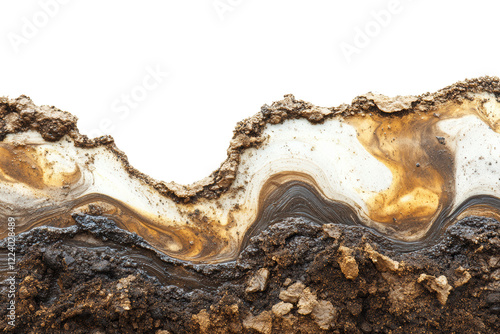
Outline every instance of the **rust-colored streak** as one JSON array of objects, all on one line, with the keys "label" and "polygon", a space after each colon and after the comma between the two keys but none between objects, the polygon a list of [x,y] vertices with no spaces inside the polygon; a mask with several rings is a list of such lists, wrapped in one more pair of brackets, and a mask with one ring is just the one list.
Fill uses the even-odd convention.
[{"label": "rust-colored streak", "polygon": [[36,145],[20,145],[0,144],[0,180],[11,183],[22,183],[34,189],[43,189],[49,187],[60,187],[73,185],[81,179],[82,175],[81,168],[75,164],[73,172],[55,172],[53,166],[54,162],[49,162],[37,150]]},{"label": "rust-colored streak", "polygon": [[2,144],[0,147],[0,174],[2,181],[5,181],[13,183],[23,183],[33,188],[40,189],[45,188],[43,173],[37,161],[37,156],[34,149],[28,146],[15,147],[11,145]]},{"label": "rust-colored streak", "polygon": [[[27,221],[22,217],[17,218],[16,232],[21,233],[40,226],[67,227],[75,224],[72,214],[88,214],[107,217],[113,220],[119,228],[135,233],[156,249],[165,254],[181,260],[187,260],[195,262],[207,262],[218,258],[229,241],[219,234],[215,228],[206,228],[202,230],[193,224],[182,226],[166,226],[145,217],[139,213],[137,208],[132,208],[110,197],[99,194],[90,194],[75,200],[68,201],[59,207],[47,208],[38,212],[31,212]],[[0,230],[0,239],[7,237],[8,230]]]},{"label": "rust-colored streak", "polygon": [[416,111],[393,114],[376,113],[362,117],[353,117],[345,120],[356,128],[359,141],[369,152],[391,170],[393,178],[391,186],[386,190],[372,194],[367,203],[369,218],[376,222],[385,224],[399,230],[406,230],[411,234],[416,234],[424,232],[442,209],[449,207],[454,197],[454,165],[453,156],[446,143],[446,139],[437,127],[437,123],[445,119],[462,117],[466,115],[475,115],[479,116],[481,108],[475,101],[466,101],[462,105],[452,104],[443,105],[433,113]]}]

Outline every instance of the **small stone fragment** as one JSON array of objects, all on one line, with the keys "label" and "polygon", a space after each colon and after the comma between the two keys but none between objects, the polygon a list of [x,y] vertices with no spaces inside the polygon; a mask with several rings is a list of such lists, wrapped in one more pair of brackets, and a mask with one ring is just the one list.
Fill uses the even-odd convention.
[{"label": "small stone fragment", "polygon": [[389,271],[398,271],[399,267],[399,262],[393,260],[386,256],[381,254],[374,250],[370,244],[366,243],[365,246],[365,251],[368,255],[369,257],[375,265],[378,270],[382,272]]},{"label": "small stone fragment", "polygon": [[338,226],[334,224],[324,224],[322,227],[324,232],[330,237],[338,240],[342,235],[342,233]]},{"label": "small stone fragment", "polygon": [[469,272],[464,268],[460,266],[460,267],[455,270],[455,274],[460,278],[456,280],[454,284],[455,288],[459,287],[465,284],[470,280],[471,276]]},{"label": "small stone fragment", "polygon": [[273,304],[272,310],[273,314],[278,317],[281,317],[289,313],[293,307],[293,304],[284,302],[280,302],[274,305]]},{"label": "small stone fragment", "polygon": [[288,287],[287,290],[284,290],[280,292],[279,297],[281,300],[285,302],[296,303],[299,299],[302,294],[304,289],[305,289],[305,285],[304,284],[300,282],[296,282]]},{"label": "small stone fragment", "polygon": [[434,291],[437,293],[437,297],[439,301],[442,305],[445,305],[448,297],[452,288],[448,283],[447,278],[443,275],[436,278],[435,276],[425,274],[421,274],[417,281],[419,283],[423,282],[426,287],[430,292]]},{"label": "small stone fragment", "polygon": [[494,268],[500,267],[500,256],[491,256],[488,261],[488,263],[489,267]]},{"label": "small stone fragment", "polygon": [[245,291],[248,293],[251,293],[259,291],[263,291],[266,289],[267,285],[267,281],[269,277],[269,270],[266,268],[261,268],[251,277],[248,283],[248,285]]},{"label": "small stone fragment", "polygon": [[131,302],[129,298],[125,296],[122,295],[119,300],[120,304],[116,305],[117,310],[119,311],[123,310],[127,311],[131,310]]},{"label": "small stone fragment", "polygon": [[208,312],[204,309],[202,309],[199,313],[192,316],[192,318],[200,327],[202,333],[206,332],[208,328],[210,325],[210,318]]},{"label": "small stone fragment", "polygon": [[117,288],[117,290],[127,289],[130,285],[136,278],[134,275],[129,275],[129,276],[119,279],[119,280],[116,286]]},{"label": "small stone fragment", "polygon": [[[24,300],[24,299],[28,299],[30,296],[30,292],[26,286],[21,286],[18,293],[20,298]],[[36,291],[36,287],[34,290]]]},{"label": "small stone fragment", "polygon": [[249,329],[253,329],[259,333],[266,334],[271,334],[272,328],[272,316],[270,311],[264,311],[256,316],[251,315],[243,320],[243,324],[244,328]]},{"label": "small stone fragment", "polygon": [[324,117],[332,113],[332,111],[331,110],[327,108],[314,106],[315,107],[304,109],[301,113],[302,116],[307,118],[309,121],[314,122],[318,122],[324,119]]},{"label": "small stone fragment", "polygon": [[417,101],[419,97],[413,96],[402,96],[390,97],[380,94],[370,92],[364,95],[366,98],[373,101],[378,108],[382,111],[386,113],[392,113],[411,108],[413,102]]},{"label": "small stone fragment", "polygon": [[300,297],[297,305],[299,310],[298,311],[299,314],[306,315],[311,313],[316,305],[318,303],[316,294],[315,294],[311,291],[309,287],[308,287],[303,290],[303,291],[302,295]]},{"label": "small stone fragment", "polygon": [[326,330],[330,329],[331,325],[335,318],[337,312],[330,301],[320,300],[316,305],[312,311],[311,315],[320,328],[321,329]]},{"label": "small stone fragment", "polygon": [[359,273],[359,269],[357,263],[355,259],[352,255],[353,254],[353,250],[347,247],[341,246],[339,248],[340,256],[337,260],[340,266],[342,273],[345,275],[346,279],[355,279]]}]

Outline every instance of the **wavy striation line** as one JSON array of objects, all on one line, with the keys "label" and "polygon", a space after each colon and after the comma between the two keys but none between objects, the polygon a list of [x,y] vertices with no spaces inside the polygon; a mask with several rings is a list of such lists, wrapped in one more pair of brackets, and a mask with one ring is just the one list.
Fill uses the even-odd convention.
[{"label": "wavy striation line", "polygon": [[[39,226],[68,227],[75,224],[73,214],[88,214],[110,218],[121,229],[137,234],[158,251],[174,259],[195,263],[219,263],[233,261],[248,244],[250,239],[272,224],[288,218],[301,218],[316,224],[332,223],[365,227],[396,250],[404,252],[425,247],[436,242],[447,227],[466,216],[477,215],[499,220],[500,214],[500,81],[496,78],[482,78],[458,83],[433,94],[392,98],[370,93],[356,98],[350,106],[323,108],[288,96],[270,106],[264,106],[260,113],[238,124],[228,150],[228,159],[210,177],[188,186],[156,181],[133,169],[122,152],[116,148],[111,138],[89,139],[78,133],[75,117],[52,107],[37,107],[26,97],[0,100],[0,238],[6,238],[8,217],[15,217],[17,234]],[[145,266],[155,273],[154,263]]]}]

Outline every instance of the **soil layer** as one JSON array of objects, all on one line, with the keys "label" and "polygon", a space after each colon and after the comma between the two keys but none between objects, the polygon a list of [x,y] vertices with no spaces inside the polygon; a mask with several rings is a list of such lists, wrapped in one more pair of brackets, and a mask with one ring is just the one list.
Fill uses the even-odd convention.
[{"label": "soil layer", "polygon": [[[117,228],[110,219],[91,216],[76,216],[77,225],[63,229],[41,227],[17,236],[17,270],[16,327],[8,326],[5,307],[0,310],[0,327],[2,331],[20,333],[320,333],[500,333],[500,225],[498,221],[477,217],[469,217],[448,228],[434,246],[407,253],[393,251],[388,241],[374,235],[366,228],[331,224],[320,226],[301,219],[287,219],[270,226],[252,239],[235,262],[216,265],[192,265],[167,258],[151,249],[137,236]],[[7,292],[0,293],[0,303],[7,306]]]}]

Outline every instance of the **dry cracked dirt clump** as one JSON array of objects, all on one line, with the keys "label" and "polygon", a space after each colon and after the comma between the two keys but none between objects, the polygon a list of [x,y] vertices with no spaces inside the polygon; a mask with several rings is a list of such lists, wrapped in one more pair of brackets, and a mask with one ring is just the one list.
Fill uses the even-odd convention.
[{"label": "dry cracked dirt clump", "polygon": [[[142,259],[112,245],[124,242],[125,236],[116,236],[108,223],[109,230],[87,228],[91,221],[101,218],[82,217],[80,226],[66,231],[39,229],[22,236],[20,254],[18,320],[16,333],[265,333],[494,333],[500,331],[500,226],[497,221],[481,218],[467,218],[448,228],[440,242],[431,247],[410,253],[393,252],[365,228],[336,225],[319,226],[300,219],[288,219],[275,224],[256,236],[233,264],[182,268],[185,277],[198,278],[197,283],[175,279],[168,284],[144,264]],[[82,234],[92,246],[67,242]],[[8,330],[2,308],[2,328]],[[211,282],[202,283],[201,277],[207,277]]]}]

